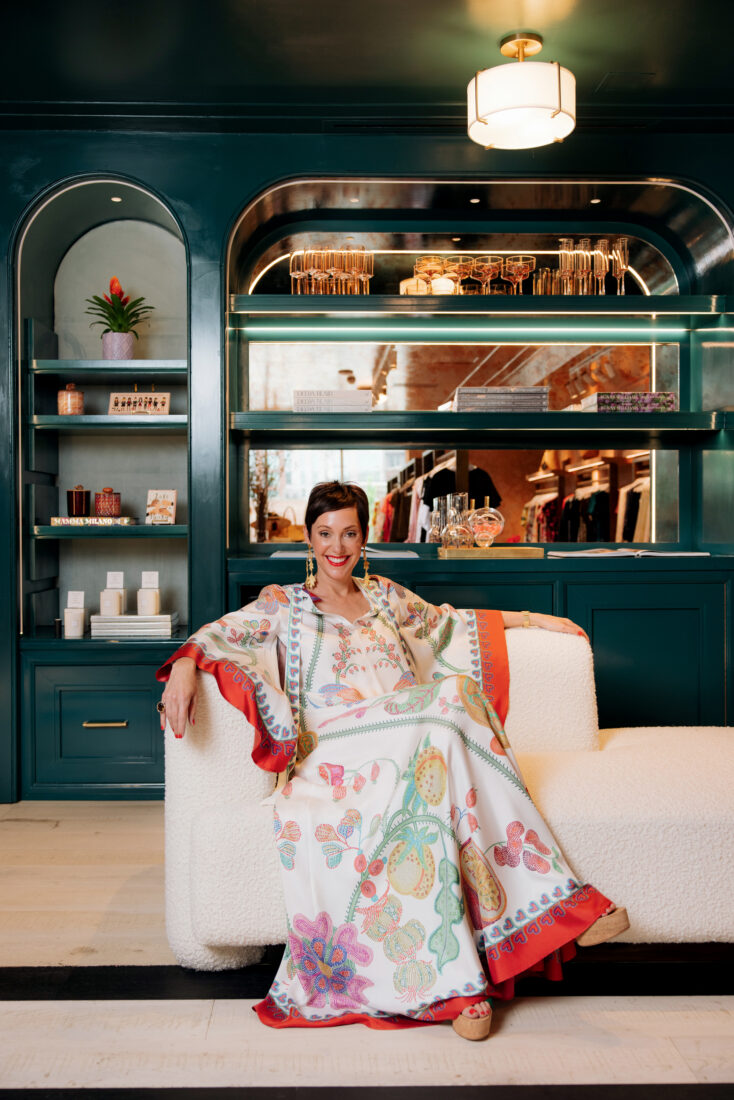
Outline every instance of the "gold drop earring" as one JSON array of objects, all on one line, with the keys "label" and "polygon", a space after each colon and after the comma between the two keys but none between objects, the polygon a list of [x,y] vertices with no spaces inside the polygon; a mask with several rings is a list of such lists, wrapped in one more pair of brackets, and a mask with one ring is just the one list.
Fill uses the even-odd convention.
[{"label": "gold drop earring", "polygon": [[364,576],[364,581],[369,581],[369,568],[367,556],[367,547],[366,542],[363,546],[363,554]]},{"label": "gold drop earring", "polygon": [[304,584],[307,590],[312,591],[316,585],[316,578],[313,571],[313,563],[314,559],[313,555],[312,548],[309,544],[307,555],[307,569],[306,578]]}]

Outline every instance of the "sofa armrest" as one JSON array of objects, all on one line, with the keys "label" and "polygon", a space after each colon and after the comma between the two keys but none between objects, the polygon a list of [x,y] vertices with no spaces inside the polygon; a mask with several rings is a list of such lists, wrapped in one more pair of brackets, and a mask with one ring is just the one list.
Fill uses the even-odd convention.
[{"label": "sofa armrest", "polygon": [[276,777],[257,768],[251,759],[254,731],[243,715],[223,699],[213,676],[199,672],[196,724],[188,725],[184,739],[176,739],[168,726],[165,736],[165,835],[166,857],[166,919],[168,939],[180,964],[198,969],[222,969],[247,965],[260,958],[261,949],[252,947],[212,948],[198,942],[192,927],[190,878],[193,822],[202,811],[231,802],[260,803],[273,789]]}]

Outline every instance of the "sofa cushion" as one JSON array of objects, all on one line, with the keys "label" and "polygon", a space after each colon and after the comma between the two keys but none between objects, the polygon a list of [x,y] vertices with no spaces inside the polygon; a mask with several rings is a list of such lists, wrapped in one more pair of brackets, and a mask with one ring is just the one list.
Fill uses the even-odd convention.
[{"label": "sofa cushion", "polygon": [[589,881],[619,905],[627,906],[632,928],[619,939],[631,942],[734,941],[734,873],[729,848],[734,829],[734,729],[717,727],[658,727],[601,731],[601,752],[523,753],[518,758],[528,789],[580,880]]}]

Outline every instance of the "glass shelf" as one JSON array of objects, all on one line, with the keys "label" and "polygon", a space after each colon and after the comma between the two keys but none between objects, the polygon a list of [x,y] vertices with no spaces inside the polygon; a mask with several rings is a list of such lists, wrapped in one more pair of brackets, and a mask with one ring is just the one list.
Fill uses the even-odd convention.
[{"label": "glass shelf", "polygon": [[140,414],[138,415],[82,415],[78,416],[36,415],[30,417],[28,422],[30,426],[39,430],[53,430],[62,432],[107,431],[156,431],[185,432],[188,424],[188,417],[184,414],[171,414],[162,416]]},{"label": "glass shelf", "polygon": [[104,383],[123,383],[128,384],[144,379],[152,382],[165,381],[185,383],[188,375],[188,365],[186,360],[115,360],[33,359],[30,365],[30,373],[35,376],[68,377],[85,381],[89,384]]},{"label": "glass shelf", "polygon": [[306,414],[289,412],[250,411],[230,414],[230,428],[253,446],[265,449],[292,448],[419,447],[442,446],[453,448],[543,448],[556,445],[567,447],[596,445],[611,448],[645,444],[670,448],[715,435],[724,428],[730,415],[722,412],[611,414],[568,412],[528,413],[459,413],[424,411]]}]

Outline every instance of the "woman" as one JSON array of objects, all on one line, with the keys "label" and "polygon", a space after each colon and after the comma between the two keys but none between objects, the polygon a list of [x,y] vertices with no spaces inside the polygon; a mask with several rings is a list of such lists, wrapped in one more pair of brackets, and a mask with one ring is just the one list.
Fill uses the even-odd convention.
[{"label": "woman", "polygon": [[196,668],[214,673],[222,694],[248,717],[256,732],[253,760],[285,779],[271,797],[288,917],[288,943],[273,986],[256,1011],[269,1026],[324,1026],[360,1021],[375,1027],[398,1027],[450,1019],[458,1033],[473,1040],[489,1035],[491,1010],[487,995],[512,996],[516,976],[533,969],[560,977],[560,960],[572,956],[574,941],[583,933],[597,943],[623,930],[627,917],[591,886],[577,883],[525,788],[501,723],[507,710],[508,681],[504,629],[529,625],[553,631],[585,633],[567,619],[525,612],[457,611],[446,604],[439,608],[383,578],[365,578],[352,575],[366,548],[369,503],[360,487],[333,482],[314,487],[304,516],[309,550],[305,584],[266,587],[255,602],[198,631],[158,673],[168,681],[161,704],[177,738],[196,717]]}]

